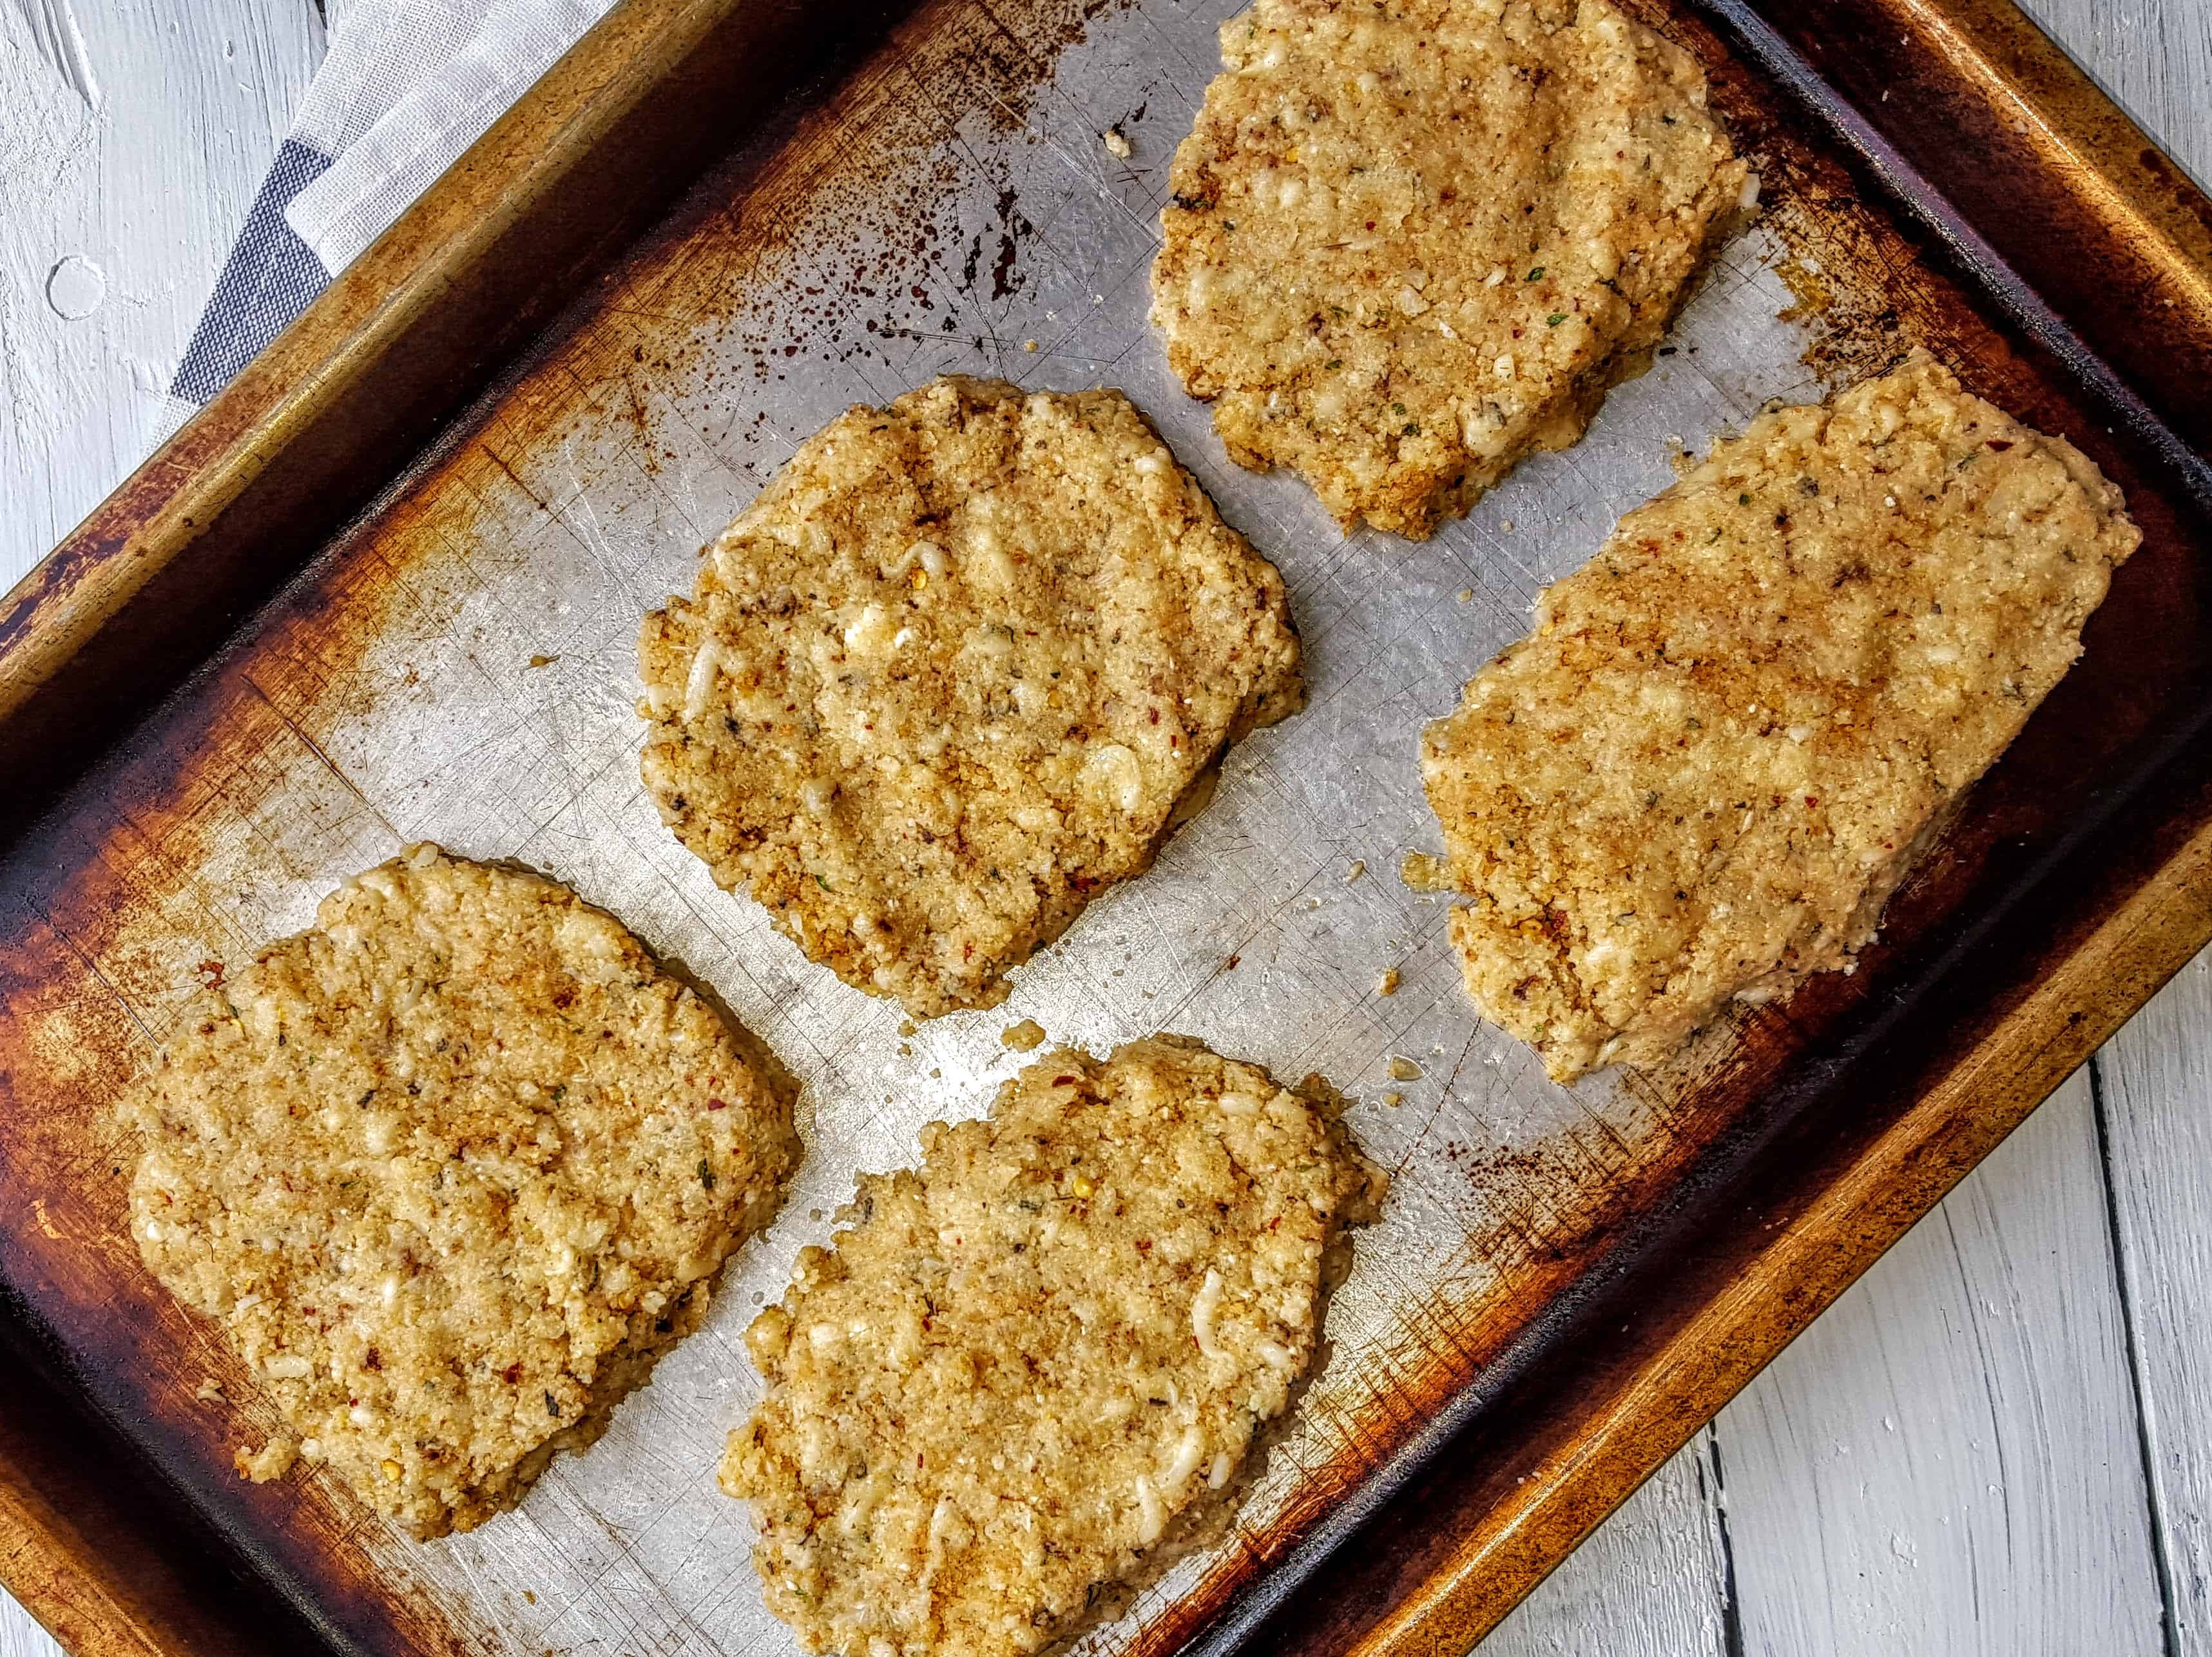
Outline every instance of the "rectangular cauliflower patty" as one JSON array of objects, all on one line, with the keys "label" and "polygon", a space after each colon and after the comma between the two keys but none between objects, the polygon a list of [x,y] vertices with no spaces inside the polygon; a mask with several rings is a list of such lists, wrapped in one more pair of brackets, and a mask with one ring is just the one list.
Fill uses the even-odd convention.
[{"label": "rectangular cauliflower patty", "polygon": [[1315,1353],[1323,1291],[1343,1264],[1343,1228],[1371,1218],[1385,1183],[1343,1130],[1336,1101],[1316,1081],[1286,1091],[1257,1066],[1224,1060],[1185,1038],[1164,1037],[1126,1045],[1104,1062],[1061,1049],[1007,1082],[988,1119],[923,1129],[921,1167],[860,1179],[848,1229],[800,1255],[792,1290],[753,1324],[747,1338],[769,1389],[751,1419],[732,1434],[720,1477],[727,1492],[750,1499],[761,1534],[755,1556],[769,1607],[812,1649],[861,1657],[994,1657],[1042,1649],[1099,1615],[1225,1509],[1261,1425],[1285,1412]]},{"label": "rectangular cauliflower patty", "polygon": [[2081,453],[1964,392],[1950,371],[1918,353],[1899,368],[1820,405],[1768,413],[1619,525],[1594,559],[1539,598],[1535,630],[1469,682],[1460,710],[1427,727],[1422,751],[1425,787],[1443,832],[1451,884],[1472,899],[1451,917],[1468,992],[1483,1015],[1533,1045],[1562,1082],[1609,1062],[1648,1063],[1665,1055],[1729,1002],[1785,996],[1805,974],[1843,966],[1875,934],[1885,902],[1958,804],[2079,655],[2081,629],[2140,539],[2118,490]]}]

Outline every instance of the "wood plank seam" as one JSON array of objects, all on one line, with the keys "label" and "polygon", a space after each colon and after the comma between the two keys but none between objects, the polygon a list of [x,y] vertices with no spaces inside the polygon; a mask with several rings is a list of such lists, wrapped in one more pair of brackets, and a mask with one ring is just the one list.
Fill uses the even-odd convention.
[{"label": "wood plank seam", "polygon": [[1727,1496],[1718,1418],[1707,1423],[1705,1435],[1705,1453],[1699,1465],[1701,1485],[1707,1465],[1711,1469],[1712,1486],[1710,1497],[1717,1529],[1723,1563],[1723,1647],[1725,1657],[1746,1657],[1744,1619]]},{"label": "wood plank seam", "polygon": [[2182,1657],[2169,1522],[2157,1472],[2153,1427],[2147,1402],[2145,1368],[2136,1307],[2133,1266],[2124,1237],[2114,1175],[2104,1055],[2102,1051],[2091,1056],[2087,1067],[2099,1174],[2105,1204],[2112,1269],[2123,1329],[2143,1485],[2144,1503],[2153,1544],[2153,1559],[2160,1601],[2162,1657]]}]

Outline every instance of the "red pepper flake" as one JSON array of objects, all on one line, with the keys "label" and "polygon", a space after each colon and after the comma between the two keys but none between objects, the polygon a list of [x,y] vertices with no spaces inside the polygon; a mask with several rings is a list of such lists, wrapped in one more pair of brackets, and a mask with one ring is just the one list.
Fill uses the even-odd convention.
[{"label": "red pepper flake", "polygon": [[1816,807],[1819,803],[1818,797],[1808,795],[1805,798],[1805,803],[1808,807]]},{"label": "red pepper flake", "polygon": [[1993,438],[1986,441],[1986,447],[1994,451],[2000,452],[2008,451],[2014,446],[2013,441]]},{"label": "red pepper flake", "polygon": [[519,1384],[522,1372],[522,1365],[518,1362],[509,1366],[500,1373],[500,1377],[503,1382],[510,1386]]},{"label": "red pepper flake", "polygon": [[728,1108],[727,1101],[719,1098],[710,1098],[707,1104],[707,1108],[709,1112],[724,1110]]},{"label": "red pepper flake", "polygon": [[1227,958],[1223,970],[1234,970],[1240,964],[1241,955],[1237,954],[1232,954]]},{"label": "red pepper flake", "polygon": [[367,1349],[363,1360],[364,1367],[372,1371],[378,1371],[381,1369],[382,1362],[379,1349],[374,1345]]},{"label": "red pepper flake", "polygon": [[1076,1085],[1078,1078],[1072,1075],[1061,1075],[1055,1077],[1052,1084],[1054,1087],[1070,1086]]}]

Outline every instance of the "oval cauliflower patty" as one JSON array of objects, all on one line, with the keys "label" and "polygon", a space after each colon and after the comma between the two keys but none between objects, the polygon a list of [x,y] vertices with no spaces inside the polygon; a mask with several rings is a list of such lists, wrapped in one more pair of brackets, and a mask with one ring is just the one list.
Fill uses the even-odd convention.
[{"label": "oval cauliflower patty", "polygon": [[646,782],[664,817],[726,889],[745,886],[806,953],[859,988],[898,1000],[917,1019],[1004,1000],[1006,972],[1065,931],[1096,892],[1147,868],[1185,800],[1232,742],[1303,705],[1298,648],[1279,573],[1233,530],[1121,393],[1026,393],[1006,383],[951,376],[878,408],[855,407],[809,441],[708,551],[693,594],[645,617],[640,643]]},{"label": "oval cauliflower patty", "polygon": [[1163,1037],[1124,1046],[1104,1063],[1062,1049],[1007,1082],[988,1119],[924,1128],[921,1168],[861,1179],[848,1230],[801,1254],[791,1291],[756,1320],[747,1338],[769,1387],[752,1418],[732,1435],[720,1479],[729,1494],[750,1498],[761,1534],[755,1556],[769,1605],[812,1649],[860,1657],[994,1657],[1041,1649],[1094,1618],[1226,1509],[1262,1425],[1282,1414],[1314,1356],[1323,1288],[1340,1266],[1342,1228],[1371,1217],[1385,1182],[1354,1146],[1318,1083],[1285,1091],[1259,1067],[1223,1059],[1186,1039]]},{"label": "oval cauliflower patty", "polygon": [[[325,1460],[369,1502],[427,1537],[471,1527],[519,1499],[556,1450],[588,1445],[659,1351],[696,1325],[725,1258],[770,1218],[799,1151],[788,1096],[748,1054],[749,1039],[663,971],[624,927],[552,881],[417,846],[325,897],[312,931],[275,943],[200,996],[120,1112],[146,1139],[130,1195],[131,1227],[149,1269],[189,1307],[217,1322],[311,1458]],[[240,1464],[258,1477],[280,1473],[290,1459],[282,1444]]]},{"label": "oval cauliflower patty", "polygon": [[1578,439],[1610,385],[1642,370],[1697,270],[1749,198],[1747,171],[1705,107],[1705,81],[1692,59],[1600,0],[1258,0],[1220,27],[1223,65],[1174,161],[1152,302],[1171,366],[1192,395],[1213,402],[1216,429],[1240,465],[1297,470],[1347,530],[1359,521],[1419,539],[1468,508],[1531,449],[1565,448]]},{"label": "oval cauliflower patty", "polygon": [[1948,369],[1921,355],[1819,405],[1780,409],[1725,441],[1664,494],[1625,516],[1590,563],[1540,596],[1535,630],[1469,682],[1460,710],[1427,727],[1422,753],[1425,788],[1443,832],[1451,884],[1472,899],[1450,921],[1470,995],[1484,1016],[1536,1046],[1553,1078],[1567,1081],[1599,1064],[1659,1059],[1735,998],[1755,1002],[1787,996],[1804,975],[1843,966],[1875,933],[1883,906],[1916,860],[2080,653],[2081,628],[2141,539],[2118,490],[2082,453],[1965,392]]}]

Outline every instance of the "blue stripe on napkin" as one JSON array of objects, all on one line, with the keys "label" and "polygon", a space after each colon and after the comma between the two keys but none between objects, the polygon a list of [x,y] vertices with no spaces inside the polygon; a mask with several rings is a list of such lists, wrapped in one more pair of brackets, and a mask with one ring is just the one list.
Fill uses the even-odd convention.
[{"label": "blue stripe on napkin", "polygon": [[210,399],[327,284],[330,273],[286,222],[285,209],[297,193],[331,166],[331,158],[295,139],[285,140],[265,177],[172,385],[171,394],[197,405]]}]

